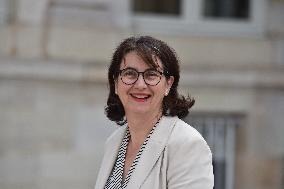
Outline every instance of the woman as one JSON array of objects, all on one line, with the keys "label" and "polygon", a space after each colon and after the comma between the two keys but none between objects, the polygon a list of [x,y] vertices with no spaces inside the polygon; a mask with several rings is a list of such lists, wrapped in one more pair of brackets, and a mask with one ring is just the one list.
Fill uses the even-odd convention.
[{"label": "woman", "polygon": [[188,114],[188,110],[193,106],[195,100],[178,95],[177,89],[179,80],[179,66],[177,58],[174,51],[165,43],[157,39],[147,36],[140,37],[131,37],[123,41],[117,48],[113,55],[108,74],[109,86],[109,94],[106,109],[106,114],[109,119],[116,122],[120,127],[108,138],[105,148],[105,152],[99,173],[96,184],[95,189],[120,189],[122,188],[133,189],[213,189],[212,155],[209,148],[202,136],[194,129],[180,119],[184,117]]}]

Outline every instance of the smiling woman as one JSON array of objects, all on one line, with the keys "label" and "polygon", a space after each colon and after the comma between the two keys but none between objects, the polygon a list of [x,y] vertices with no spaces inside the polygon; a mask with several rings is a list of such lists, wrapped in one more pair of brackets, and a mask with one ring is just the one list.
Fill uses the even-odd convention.
[{"label": "smiling woman", "polygon": [[[164,86],[164,89],[159,89],[161,94],[167,94],[160,97],[161,102],[160,107],[163,115],[177,116],[181,118],[186,116],[188,114],[188,110],[194,105],[194,99],[186,98],[179,95],[177,89],[180,77],[179,72],[179,63],[175,51],[164,42],[148,36],[136,37],[138,38],[132,37],[127,39],[119,45],[114,53],[109,70],[108,75],[110,90],[106,110],[107,117],[111,120],[116,122],[120,125],[124,125],[127,120],[125,114],[126,109],[123,106],[122,102],[117,93],[118,86],[125,86],[119,84],[125,80],[125,67],[129,72],[129,68],[136,71],[143,71],[148,69],[159,72],[161,79],[158,84],[154,87],[145,83],[148,91],[161,87],[166,84],[169,86]],[[141,77],[145,80],[145,73]],[[135,79],[141,78],[138,72],[139,76]],[[138,70],[138,66],[142,68]],[[134,89],[137,85],[133,85]]]},{"label": "smiling woman", "polygon": [[213,189],[212,155],[206,142],[198,132],[180,119],[184,117],[188,114],[189,110],[194,104],[194,100],[180,95],[177,90],[179,79],[179,63],[175,51],[162,41],[148,36],[142,36],[140,37],[131,37],[125,40],[118,46],[113,55],[108,74],[109,84],[109,95],[105,111],[108,118],[113,121],[122,126],[108,138],[106,145],[105,153],[100,171],[97,180],[95,189],[116,189],[127,188],[131,189],[142,188],[158,188],[173,189],[171,188]]}]

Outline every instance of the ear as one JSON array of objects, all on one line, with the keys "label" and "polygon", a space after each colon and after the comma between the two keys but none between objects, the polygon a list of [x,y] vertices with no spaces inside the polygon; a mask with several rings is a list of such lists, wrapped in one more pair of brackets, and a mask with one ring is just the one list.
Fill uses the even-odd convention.
[{"label": "ear", "polygon": [[167,79],[167,87],[165,92],[165,96],[167,96],[169,92],[174,81],[174,77],[172,76],[171,75],[169,79]]}]

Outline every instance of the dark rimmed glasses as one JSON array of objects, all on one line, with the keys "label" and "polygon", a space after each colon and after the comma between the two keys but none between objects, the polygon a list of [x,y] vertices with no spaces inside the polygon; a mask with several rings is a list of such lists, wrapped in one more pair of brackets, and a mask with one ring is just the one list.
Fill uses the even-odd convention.
[{"label": "dark rimmed glasses", "polygon": [[135,83],[138,79],[140,74],[142,74],[144,82],[148,85],[152,86],[156,86],[161,80],[163,74],[164,76],[164,73],[152,68],[148,69],[143,72],[138,72],[136,69],[132,68],[126,68],[119,71],[119,72],[122,82],[127,85],[131,85]]}]

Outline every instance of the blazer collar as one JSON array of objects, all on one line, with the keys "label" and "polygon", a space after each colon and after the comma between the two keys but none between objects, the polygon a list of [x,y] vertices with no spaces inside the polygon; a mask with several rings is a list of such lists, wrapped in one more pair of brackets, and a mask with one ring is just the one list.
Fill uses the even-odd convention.
[{"label": "blazer collar", "polygon": [[95,189],[102,189],[104,188],[108,178],[110,175],[116,160],[120,146],[125,134],[127,126],[122,126],[122,127],[116,130],[108,139],[105,146],[105,151],[103,159],[101,164],[100,173],[98,176],[96,185]]},{"label": "blazer collar", "polygon": [[149,174],[162,153],[164,149],[167,144],[169,137],[176,122],[178,120],[177,117],[167,117],[163,116],[147,144],[145,149],[144,150],[135,170],[132,175],[127,186],[127,189],[140,188],[141,186],[144,182]]},{"label": "blazer collar", "polygon": [[[167,143],[169,137],[175,124],[178,119],[177,117],[169,117],[163,116],[160,121],[145,148],[135,170],[132,175],[127,186],[128,189],[139,188],[143,184],[150,172],[153,167],[159,158]],[[106,150],[101,164],[101,168],[100,173],[98,177],[95,189],[103,189],[112,170],[115,163],[120,146],[126,131],[127,126],[123,126],[114,132],[110,137],[106,143],[105,150]]]}]

